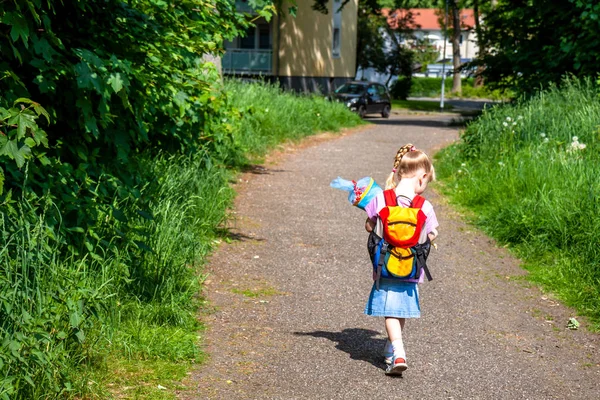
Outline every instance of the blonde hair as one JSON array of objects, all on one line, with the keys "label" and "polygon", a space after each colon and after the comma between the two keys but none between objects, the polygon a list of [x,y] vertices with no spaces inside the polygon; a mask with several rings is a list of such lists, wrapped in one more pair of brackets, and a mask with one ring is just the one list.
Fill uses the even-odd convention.
[{"label": "blonde hair", "polygon": [[428,183],[435,179],[435,171],[431,161],[427,154],[420,150],[417,150],[414,145],[409,143],[401,147],[396,154],[392,171],[386,181],[386,189],[391,189],[396,187],[403,176],[408,177],[414,174],[421,169],[427,173],[428,179]]}]

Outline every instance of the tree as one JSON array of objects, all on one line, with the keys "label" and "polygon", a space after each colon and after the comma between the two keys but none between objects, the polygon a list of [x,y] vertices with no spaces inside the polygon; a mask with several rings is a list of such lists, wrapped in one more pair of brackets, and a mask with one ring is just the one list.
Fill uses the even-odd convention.
[{"label": "tree", "polygon": [[[479,49],[478,53],[479,57],[483,57],[486,52],[485,44],[482,38],[482,29],[480,21],[480,11],[479,7],[480,1],[478,0],[473,0],[473,8],[475,23],[475,28],[477,39],[478,49]],[[479,87],[483,86],[484,81],[483,76],[483,71],[484,67],[480,64],[477,68],[476,74],[475,76],[474,87]]]},{"label": "tree", "polygon": [[559,84],[566,73],[581,77],[595,77],[598,70],[598,60],[600,56],[600,3],[594,0],[571,0],[558,2],[550,0],[531,0],[527,2],[512,0],[500,0],[492,13],[486,15],[486,25],[483,37],[487,52],[478,63],[486,66],[483,74],[489,81],[504,86],[514,86],[526,92],[532,92],[552,82]]},{"label": "tree", "polygon": [[357,39],[356,62],[356,67],[364,70],[372,67],[378,70],[384,69],[383,65],[385,65],[384,40],[382,33],[387,25],[386,20],[381,14],[381,10],[376,1],[359,1],[357,20]]},{"label": "tree", "polygon": [[461,30],[460,11],[458,0],[446,0],[450,2],[452,20],[452,30],[451,30],[453,53],[453,80],[452,93],[460,94],[462,90],[461,85],[461,69],[460,44]]}]

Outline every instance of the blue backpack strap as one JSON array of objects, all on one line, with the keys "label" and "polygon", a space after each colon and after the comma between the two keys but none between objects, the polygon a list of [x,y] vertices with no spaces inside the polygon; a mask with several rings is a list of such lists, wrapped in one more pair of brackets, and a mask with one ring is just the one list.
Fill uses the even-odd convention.
[{"label": "blue backpack strap", "polygon": [[387,242],[382,238],[378,244],[373,263],[376,273],[376,289],[379,290],[379,283],[384,262],[385,262],[385,257],[389,246]]}]

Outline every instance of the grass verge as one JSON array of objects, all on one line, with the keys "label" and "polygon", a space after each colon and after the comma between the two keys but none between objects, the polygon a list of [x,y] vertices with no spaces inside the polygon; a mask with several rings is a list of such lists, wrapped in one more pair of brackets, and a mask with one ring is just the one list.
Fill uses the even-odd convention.
[{"label": "grass verge", "polygon": [[454,202],[474,211],[474,223],[503,244],[508,244],[525,263],[530,279],[553,292],[567,304],[576,308],[579,314],[589,317],[592,329],[600,329],[600,253],[597,248],[600,241],[600,179],[600,91],[597,84],[587,81],[583,82],[566,79],[560,88],[553,87],[528,100],[486,111],[479,119],[469,125],[461,137],[460,142],[439,152],[436,166],[446,195]]},{"label": "grass verge", "polygon": [[[461,82],[462,89],[460,95],[452,94],[452,78],[447,78],[445,84],[445,94],[446,98],[465,98],[463,99],[473,98],[486,99],[500,101],[505,101],[515,97],[515,93],[509,90],[497,89],[492,89],[488,86],[474,87],[474,78],[463,78]],[[441,90],[442,78],[430,77],[413,77],[409,97],[440,97]]]},{"label": "grass verge", "polygon": [[[392,100],[392,108],[412,111],[435,112],[440,112],[440,101],[422,100]],[[444,111],[452,111],[454,107],[449,104],[444,104]]]}]

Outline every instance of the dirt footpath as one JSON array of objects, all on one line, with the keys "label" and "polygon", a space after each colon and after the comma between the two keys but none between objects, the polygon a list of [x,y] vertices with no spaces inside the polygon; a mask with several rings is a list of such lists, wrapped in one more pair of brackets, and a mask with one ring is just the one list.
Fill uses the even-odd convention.
[{"label": "dirt footpath", "polygon": [[385,376],[381,353],[385,339],[383,320],[362,314],[372,282],[364,228],[365,212],[349,205],[344,192],[329,188],[330,181],[338,176],[353,180],[370,175],[383,184],[399,146],[410,142],[430,153],[458,139],[458,129],[447,127],[448,116],[395,116],[388,120],[372,119],[377,124],[358,129],[332,140],[314,141],[244,175],[236,186],[238,193],[231,243],[223,243],[211,259],[205,293],[213,309],[200,317],[207,322],[206,347],[209,358],[185,383],[189,390],[178,394],[184,399],[600,399],[600,336],[581,329],[573,332],[564,327],[574,313],[525,281],[518,261],[479,231],[470,226],[431,188],[424,194],[435,206],[440,224],[439,248],[430,255],[430,268],[435,280],[420,286],[422,318],[408,321],[404,338],[409,368],[400,379]]}]

